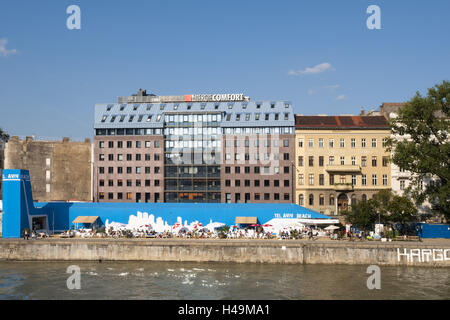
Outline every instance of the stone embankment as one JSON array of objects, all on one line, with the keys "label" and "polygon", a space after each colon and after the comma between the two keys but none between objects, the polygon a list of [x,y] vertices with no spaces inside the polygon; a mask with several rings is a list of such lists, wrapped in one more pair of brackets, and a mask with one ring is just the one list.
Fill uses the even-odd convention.
[{"label": "stone embankment", "polygon": [[182,239],[44,239],[33,240],[12,239],[0,239],[0,260],[31,261],[175,261],[210,262],[263,263],[308,264],[392,265],[450,267],[450,240],[416,242],[368,242],[283,240],[204,240]]}]

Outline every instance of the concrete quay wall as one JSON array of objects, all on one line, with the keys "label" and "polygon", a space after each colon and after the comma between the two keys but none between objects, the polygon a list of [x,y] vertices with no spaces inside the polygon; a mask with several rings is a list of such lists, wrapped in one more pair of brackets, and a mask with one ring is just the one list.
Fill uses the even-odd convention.
[{"label": "concrete quay wall", "polygon": [[317,241],[240,240],[197,240],[175,239],[134,239],[130,240],[94,239],[52,239],[44,240],[0,239],[0,260],[29,261],[166,261],[213,262],[258,263],[306,264],[338,264],[361,265],[417,266],[450,267],[450,241],[431,243],[409,242],[388,243]]}]

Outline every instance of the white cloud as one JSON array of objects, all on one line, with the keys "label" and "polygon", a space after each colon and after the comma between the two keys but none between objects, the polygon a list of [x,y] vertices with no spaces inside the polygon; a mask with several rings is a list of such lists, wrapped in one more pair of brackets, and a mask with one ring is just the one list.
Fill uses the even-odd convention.
[{"label": "white cloud", "polygon": [[12,49],[10,50],[6,49],[6,45],[8,41],[6,38],[2,38],[1,40],[0,38],[0,56],[6,57],[11,54],[16,54],[17,52],[17,50],[16,49]]},{"label": "white cloud", "polygon": [[335,70],[330,63],[326,62],[325,62],[312,67],[308,67],[303,70],[299,70],[295,71],[296,70],[290,70],[288,73],[288,75],[298,75],[303,74],[307,75],[312,74],[318,74],[324,72],[328,70]]},{"label": "white cloud", "polygon": [[341,100],[343,100],[347,97],[346,96],[342,94],[343,95],[340,95],[335,99],[339,101]]},{"label": "white cloud", "polygon": [[336,84],[337,85],[331,85],[323,87],[330,90],[330,91],[334,91],[338,89],[339,87],[340,89],[340,85]]}]

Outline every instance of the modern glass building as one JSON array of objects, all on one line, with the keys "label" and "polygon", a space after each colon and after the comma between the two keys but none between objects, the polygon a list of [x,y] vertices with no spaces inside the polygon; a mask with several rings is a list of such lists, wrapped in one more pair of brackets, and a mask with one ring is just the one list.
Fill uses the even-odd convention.
[{"label": "modern glass building", "polygon": [[121,97],[113,104],[95,104],[94,135],[94,200],[112,202],[229,202],[239,203],[278,202],[291,203],[294,198],[294,158],[295,120],[291,103],[287,101],[253,101],[241,94],[184,95],[180,96],[157,96],[140,89],[136,95]]}]

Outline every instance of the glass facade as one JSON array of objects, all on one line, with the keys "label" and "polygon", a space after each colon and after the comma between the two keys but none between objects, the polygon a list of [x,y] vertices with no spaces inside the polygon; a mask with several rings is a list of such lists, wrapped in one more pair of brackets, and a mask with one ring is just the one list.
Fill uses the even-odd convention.
[{"label": "glass facade", "polygon": [[220,126],[222,113],[171,113],[165,115],[164,120],[164,156],[164,177],[165,181],[164,186],[165,191],[164,196],[164,202],[221,202],[220,189],[221,138],[222,132]]}]

